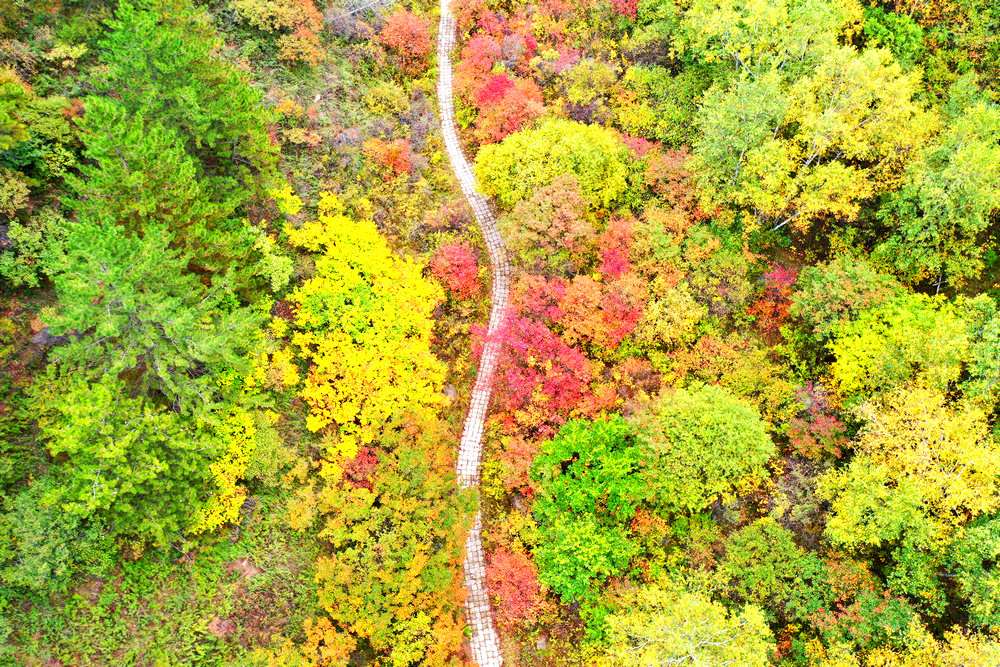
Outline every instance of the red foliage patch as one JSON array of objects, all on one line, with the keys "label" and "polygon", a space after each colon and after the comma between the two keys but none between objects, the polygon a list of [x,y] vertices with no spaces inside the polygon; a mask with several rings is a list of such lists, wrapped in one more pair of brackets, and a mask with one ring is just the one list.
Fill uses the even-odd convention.
[{"label": "red foliage patch", "polygon": [[460,59],[455,68],[455,82],[458,93],[468,99],[484,85],[491,73],[495,62],[502,58],[502,48],[499,41],[487,35],[477,34],[470,39],[462,49]]},{"label": "red foliage patch", "polygon": [[495,610],[498,623],[505,629],[513,629],[533,620],[540,603],[540,589],[536,567],[529,557],[522,553],[512,552],[502,547],[491,553],[487,560],[487,589],[496,603]]},{"label": "red foliage patch", "polygon": [[637,16],[638,0],[611,0],[611,6],[615,12],[631,20],[635,20]]},{"label": "red foliage patch", "polygon": [[403,9],[398,9],[389,16],[379,36],[380,41],[397,55],[404,70],[410,73],[416,73],[426,65],[427,59],[431,51],[430,24],[426,19]]},{"label": "red foliage patch", "polygon": [[567,288],[559,308],[565,313],[558,323],[563,327],[563,336],[567,342],[574,345],[585,343],[608,349],[616,348],[624,338],[634,330],[642,316],[645,296],[643,286],[635,275],[626,275],[610,283],[599,282],[587,276],[576,276]]},{"label": "red foliage patch", "polygon": [[411,172],[412,148],[408,139],[400,139],[389,141],[374,138],[366,141],[363,147],[365,155],[381,166],[388,169],[396,176]]},{"label": "red foliage patch", "polygon": [[792,288],[797,278],[797,271],[790,268],[773,265],[770,271],[763,276],[765,286],[764,293],[760,299],[750,306],[749,313],[755,317],[757,326],[763,335],[773,337],[778,335],[780,328],[788,318],[791,301]]},{"label": "red foliage patch", "polygon": [[[588,388],[592,378],[591,362],[578,350],[571,347],[542,323],[518,316],[511,317],[496,335],[503,343],[495,383],[496,404],[501,413],[500,419],[508,433],[524,428],[523,433],[534,432],[542,437],[549,436],[574,413],[585,409],[593,401]],[[481,344],[476,347],[481,354]]]},{"label": "red foliage patch", "polygon": [[531,274],[519,274],[511,292],[511,304],[513,311],[523,317],[532,319],[548,324],[558,321],[564,315],[558,305],[565,293],[566,287],[566,281],[559,277],[552,278]]},{"label": "red foliage patch", "polygon": [[643,158],[658,145],[656,143],[641,137],[637,137],[625,134],[621,134],[621,141],[639,158]]},{"label": "red foliage patch", "polygon": [[365,446],[360,449],[353,459],[344,466],[344,477],[353,487],[372,489],[372,477],[378,465],[378,455],[375,449]]},{"label": "red foliage patch", "polygon": [[[541,90],[534,81],[526,79],[518,79],[505,89],[495,103],[481,107],[480,114],[476,120],[476,138],[481,143],[491,143],[500,141],[505,137],[521,129],[544,112]],[[499,75],[506,79],[505,75]],[[493,77],[492,81],[499,77]]]},{"label": "red foliage patch", "polygon": [[503,73],[491,76],[479,91],[476,97],[476,103],[480,108],[500,102],[505,96],[514,86],[514,82],[510,77]]},{"label": "red foliage patch", "polygon": [[626,218],[613,218],[601,235],[597,244],[600,249],[601,263],[600,271],[605,277],[613,279],[619,278],[631,270],[630,256],[632,241],[632,221]]},{"label": "red foliage patch", "polygon": [[473,249],[467,245],[459,243],[441,245],[431,259],[430,266],[432,274],[442,282],[453,295],[459,298],[469,298],[478,293],[480,288],[478,264]]}]

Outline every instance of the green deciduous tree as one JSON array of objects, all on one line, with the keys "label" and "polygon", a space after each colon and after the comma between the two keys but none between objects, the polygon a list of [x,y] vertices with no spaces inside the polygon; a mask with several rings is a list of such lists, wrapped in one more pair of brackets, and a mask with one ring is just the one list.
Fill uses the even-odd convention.
[{"label": "green deciduous tree", "polygon": [[729,88],[716,87],[707,94],[699,116],[702,134],[694,146],[692,167],[703,196],[708,205],[729,204],[747,208],[759,218],[805,230],[822,219],[854,220],[863,201],[893,185],[901,173],[905,156],[920,146],[934,127],[934,118],[914,100],[918,82],[915,75],[903,73],[887,51],[869,50],[859,53],[846,46],[827,50],[809,72],[787,85],[776,70],[766,71],[758,77],[740,79]]},{"label": "green deciduous tree", "polygon": [[663,142],[670,146],[678,147],[691,144],[696,137],[694,120],[701,97],[712,81],[712,68],[692,62],[676,74],[664,67],[654,66],[632,66],[627,69],[619,85],[620,89],[610,102],[616,125],[626,133]]},{"label": "green deciduous tree", "polygon": [[804,71],[835,44],[840,36],[849,32],[862,15],[862,7],[854,0],[806,0],[797,2],[792,0],[694,0],[684,15],[681,25],[688,47],[709,62],[722,61],[743,72],[756,75],[771,70],[779,71],[787,78],[792,78]]},{"label": "green deciduous tree", "polygon": [[777,617],[786,622],[805,622],[813,614],[831,604],[833,597],[827,578],[826,567],[820,558],[795,544],[792,533],[770,518],[763,518],[729,536],[726,542],[726,551],[716,571],[724,590],[733,600],[753,604],[766,610],[773,619]]},{"label": "green deciduous tree", "polygon": [[532,477],[539,489],[533,510],[540,532],[540,542],[534,553],[540,581],[549,586],[567,602],[593,601],[598,586],[611,576],[621,573],[638,550],[630,540],[626,529],[643,497],[645,489],[640,475],[640,453],[633,428],[620,416],[590,422],[578,420],[568,421],[553,439],[544,443],[532,466]]},{"label": "green deciduous tree", "polygon": [[761,221],[780,227],[790,224],[804,232],[821,220],[856,220],[862,202],[895,185],[908,157],[933,130],[936,119],[915,100],[920,78],[914,73],[904,73],[888,51],[840,46],[840,38],[850,34],[861,15],[861,5],[853,0],[788,2],[781,0],[696,0],[686,12],[682,24],[687,48],[704,63],[728,62],[734,74],[718,78],[706,94],[696,117],[700,132],[693,145],[692,167],[706,210],[722,204],[744,208]]},{"label": "green deciduous tree", "polygon": [[1000,147],[996,139],[1000,132],[1000,106],[981,99],[960,110],[953,109],[945,129],[937,139],[922,151],[920,158],[911,165],[902,188],[892,196],[880,212],[880,218],[894,228],[895,234],[877,250],[907,279],[914,282],[932,281],[940,284],[945,281],[960,285],[979,276],[983,268],[983,254],[989,247],[988,234],[994,214],[1000,207],[1000,170],[990,166],[1000,164]]},{"label": "green deciduous tree", "polygon": [[611,577],[622,574],[639,551],[638,545],[630,539],[624,527],[602,525],[592,516],[562,515],[554,523],[540,525],[540,541],[533,554],[539,571],[539,580],[554,591],[565,603],[594,603],[599,587]]},{"label": "green deciduous tree", "polygon": [[639,429],[647,467],[643,475],[653,505],[673,512],[696,512],[740,488],[763,479],[766,473],[766,463],[774,455],[776,448],[767,433],[766,426],[756,410],[718,386],[706,385],[687,390],[665,391],[646,409],[634,418]]},{"label": "green deciduous tree", "polygon": [[976,626],[996,628],[1000,626],[1000,517],[994,516],[975,521],[956,542],[950,546],[949,565],[957,583],[960,595],[967,604],[970,619]]},{"label": "green deciduous tree", "polygon": [[554,438],[544,443],[532,466],[532,477],[539,486],[534,512],[540,520],[554,521],[562,511],[577,514],[598,514],[623,525],[631,519],[645,491],[644,485],[637,474],[640,469],[640,450],[636,442],[633,428],[622,417],[614,416],[607,419],[594,421],[572,420],[565,424]]}]

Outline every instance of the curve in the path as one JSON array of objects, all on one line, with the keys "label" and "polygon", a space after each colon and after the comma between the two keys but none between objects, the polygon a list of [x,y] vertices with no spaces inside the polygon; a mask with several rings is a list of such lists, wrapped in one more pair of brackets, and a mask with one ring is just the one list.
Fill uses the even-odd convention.
[{"label": "curve in the path", "polygon": [[[477,487],[480,480],[481,442],[500,346],[495,334],[503,322],[506,312],[510,271],[503,243],[487,200],[477,191],[475,178],[459,142],[454,117],[451,53],[455,46],[455,20],[451,13],[449,0],[441,0],[438,40],[438,95],[442,132],[447,154],[462,191],[469,203],[486,242],[493,273],[491,310],[486,341],[482,354],[461,439],[457,467],[458,484],[463,488]],[[464,567],[464,580],[467,591],[466,606],[466,620],[471,630],[470,644],[473,658],[479,667],[499,667],[502,663],[498,636],[493,621],[486,585],[485,561],[481,538],[481,515],[478,511],[467,539]]]}]

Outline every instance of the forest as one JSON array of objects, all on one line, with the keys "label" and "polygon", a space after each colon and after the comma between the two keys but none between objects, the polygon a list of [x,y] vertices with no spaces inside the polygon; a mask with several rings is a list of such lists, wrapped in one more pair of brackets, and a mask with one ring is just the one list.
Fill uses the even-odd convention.
[{"label": "forest", "polygon": [[[995,667],[1000,664],[1000,3],[984,0],[0,0],[0,666],[412,667],[416,666]],[[475,474],[460,473],[460,445],[473,444]],[[475,398],[489,403],[484,422],[475,417]]]}]

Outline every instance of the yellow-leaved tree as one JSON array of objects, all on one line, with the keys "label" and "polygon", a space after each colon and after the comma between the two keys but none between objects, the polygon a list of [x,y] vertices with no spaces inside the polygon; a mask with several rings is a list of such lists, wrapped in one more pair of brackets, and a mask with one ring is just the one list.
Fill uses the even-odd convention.
[{"label": "yellow-leaved tree", "polygon": [[416,420],[441,405],[444,366],[430,351],[433,309],[444,298],[440,287],[422,276],[422,265],[412,259],[395,255],[371,220],[353,220],[344,214],[342,203],[332,194],[321,199],[319,219],[287,232],[292,244],[316,253],[315,274],[290,295],[296,307],[294,343],[311,365],[302,395],[310,407],[307,428],[316,432],[333,425],[341,437],[363,445],[377,441],[386,430],[401,428],[408,417]]},{"label": "yellow-leaved tree", "polygon": [[906,386],[862,406],[858,412],[867,421],[858,434],[855,457],[846,468],[829,472],[820,480],[819,496],[831,501],[831,515],[826,529],[829,539],[848,548],[873,547],[903,543],[931,549],[946,542],[965,522],[1000,508],[1000,489],[995,482],[1000,474],[1000,447],[989,431],[987,416],[977,406],[947,404],[944,392],[924,386]]},{"label": "yellow-leaved tree", "polygon": [[338,665],[360,645],[377,654],[377,665],[453,665],[462,641],[460,565],[468,496],[459,492],[454,480],[453,435],[440,415],[445,367],[431,352],[434,309],[444,296],[440,287],[422,276],[423,264],[394,252],[370,220],[351,219],[336,196],[322,195],[318,219],[288,232],[291,243],[314,254],[315,272],[289,296],[295,308],[292,342],[309,366],[300,394],[310,408],[306,427],[322,436],[323,450],[311,466],[303,462],[295,474],[303,483],[290,507],[290,522],[296,529],[307,529],[320,521],[319,537],[325,546],[316,566],[317,596],[327,616],[307,627],[308,643],[293,650],[312,665]]}]

